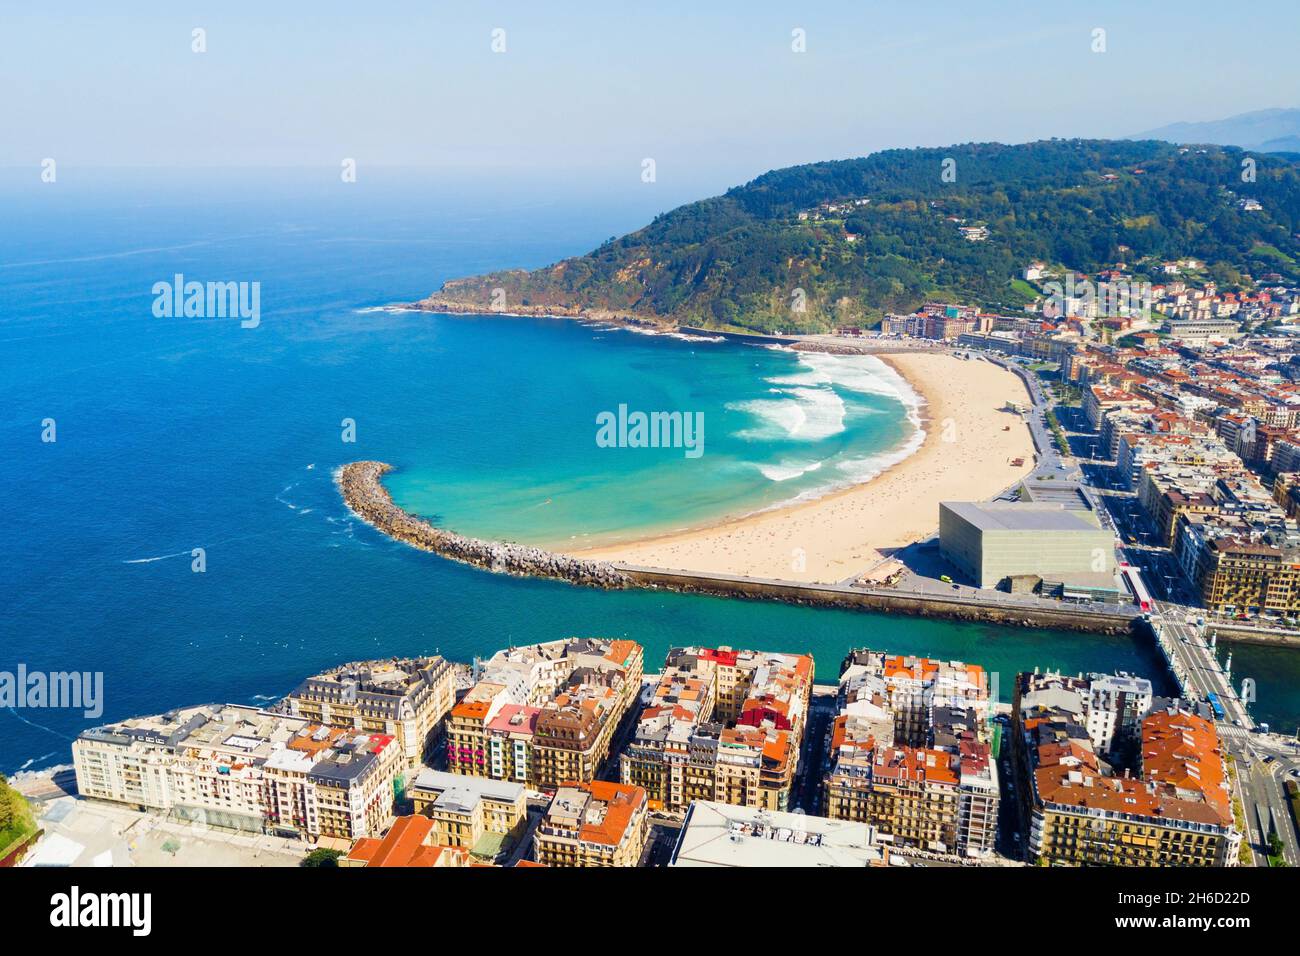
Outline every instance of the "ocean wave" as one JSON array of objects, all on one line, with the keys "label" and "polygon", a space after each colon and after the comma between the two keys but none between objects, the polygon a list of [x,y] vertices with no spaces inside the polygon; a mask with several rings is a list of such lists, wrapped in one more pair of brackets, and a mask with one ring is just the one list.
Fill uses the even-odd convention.
[{"label": "ocean wave", "polygon": [[758,426],[737,432],[737,437],[752,441],[785,439],[790,440],[815,441],[843,432],[847,398],[851,399],[850,393],[876,395],[892,399],[902,404],[914,429],[920,429],[920,409],[925,401],[900,374],[876,357],[868,355],[844,355],[796,351],[777,346],[797,358],[798,368],[788,373],[767,377],[768,392],[781,398],[754,400],[729,404],[728,409],[745,413],[759,420]]},{"label": "ocean wave", "polygon": [[817,471],[821,468],[823,461],[817,461],[803,463],[783,461],[775,464],[757,464],[756,466],[763,476],[774,482],[780,482],[800,477],[806,474]]},{"label": "ocean wave", "polygon": [[745,440],[760,441],[779,439],[805,441],[818,441],[843,432],[846,407],[844,400],[830,388],[793,388],[785,391],[786,397],[778,399],[759,399],[727,404],[728,409],[745,413],[759,420],[759,427],[741,430],[736,436]]},{"label": "ocean wave", "polygon": [[726,341],[725,336],[709,336],[628,325],[626,326],[616,326],[610,327],[636,334],[657,337],[662,337],[676,339],[681,341],[694,342],[720,343]]},{"label": "ocean wave", "polygon": [[878,395],[896,399],[910,409],[916,409],[925,402],[906,380],[889,365],[872,355],[845,355],[811,352],[796,352],[801,370],[791,375],[771,377],[766,380],[773,385],[806,387],[831,386],[862,394]]},{"label": "ocean wave", "polygon": [[914,454],[923,445],[926,435],[925,431],[918,427],[907,441],[891,450],[873,455],[842,459],[834,462],[831,469],[814,468],[807,469],[826,475],[828,479],[787,498],[760,509],[760,513],[775,510],[818,499],[830,494],[869,482],[890,468]]},{"label": "ocean wave", "polygon": [[870,480],[914,454],[923,445],[926,434],[923,429],[917,428],[905,443],[887,452],[862,457],[845,459],[837,463],[836,469],[847,477],[849,484],[859,484]]}]

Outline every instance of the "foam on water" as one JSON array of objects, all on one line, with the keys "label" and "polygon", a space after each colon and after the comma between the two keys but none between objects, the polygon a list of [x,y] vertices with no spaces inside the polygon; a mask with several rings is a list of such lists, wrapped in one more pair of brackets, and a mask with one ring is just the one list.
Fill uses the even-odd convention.
[{"label": "foam on water", "polygon": [[926,440],[919,413],[924,400],[895,369],[874,356],[813,353],[781,348],[797,357],[799,368],[795,372],[766,378],[770,391],[782,398],[741,402],[727,407],[757,417],[760,425],[740,431],[737,435],[750,441],[795,440],[816,442],[844,432],[848,416],[881,413],[854,396],[877,396],[895,400],[904,407],[911,431],[903,441],[890,448],[869,455],[842,453],[810,462],[790,458],[754,465],[771,482],[786,482],[815,473],[824,479],[769,508],[812,499],[840,489],[869,481],[916,452]]},{"label": "foam on water", "polygon": [[775,439],[784,439],[802,441],[819,441],[844,431],[845,402],[834,390],[826,388],[794,388],[782,390],[783,399],[759,399],[729,404],[729,409],[745,412],[759,420],[759,427],[741,430],[737,436],[750,441],[769,441]]},{"label": "foam on water", "polygon": [[762,475],[772,481],[779,482],[789,480],[817,471],[822,467],[823,461],[816,461],[805,463],[784,461],[774,464],[761,464],[756,466]]}]

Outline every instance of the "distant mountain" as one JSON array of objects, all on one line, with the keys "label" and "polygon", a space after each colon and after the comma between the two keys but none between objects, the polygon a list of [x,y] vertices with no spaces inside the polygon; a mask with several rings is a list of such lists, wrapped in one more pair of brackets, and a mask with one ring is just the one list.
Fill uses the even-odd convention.
[{"label": "distant mountain", "polygon": [[648,226],[584,254],[534,271],[510,270],[448,282],[419,306],[433,310],[637,318],[657,323],[768,331],[820,331],[836,325],[868,324],[885,312],[907,312],[929,299],[967,302],[995,310],[1017,310],[1036,295],[1018,276],[1033,259],[1094,273],[1123,260],[1136,277],[1159,279],[1162,260],[1199,258],[1222,289],[1241,286],[1249,276],[1276,272],[1300,282],[1300,160],[1258,154],[1256,181],[1243,183],[1241,150],[1214,146],[1189,151],[1161,141],[1052,140],[1021,145],[983,144],[885,151],[862,158],[811,164],[769,172],[718,197],[691,203],[656,217]]},{"label": "distant mountain", "polygon": [[1155,139],[1182,144],[1214,144],[1266,152],[1300,152],[1300,108],[1273,108],[1245,113],[1219,120],[1202,122],[1181,122],[1127,138],[1135,140]]}]

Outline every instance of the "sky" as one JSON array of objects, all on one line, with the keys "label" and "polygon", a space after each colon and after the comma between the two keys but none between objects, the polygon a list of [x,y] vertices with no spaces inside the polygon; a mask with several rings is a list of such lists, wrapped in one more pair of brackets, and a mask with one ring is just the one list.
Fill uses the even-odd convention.
[{"label": "sky", "polygon": [[[0,0],[0,166],[35,167],[54,157],[62,167],[338,167],[346,157],[365,168],[418,165],[453,176],[640,180],[644,158],[654,159],[656,180],[685,195],[715,192],[782,165],[861,155],[889,147],[1080,136],[1118,137],[1184,120],[1209,120],[1260,108],[1300,105],[1299,6],[1294,0],[1256,0],[1250,4],[1098,2],[1060,4],[943,2],[700,0],[689,2],[438,2],[299,0],[26,4]],[[204,30],[205,52],[193,51],[195,29]],[[1105,52],[1094,52],[1097,29],[1105,30]]]}]

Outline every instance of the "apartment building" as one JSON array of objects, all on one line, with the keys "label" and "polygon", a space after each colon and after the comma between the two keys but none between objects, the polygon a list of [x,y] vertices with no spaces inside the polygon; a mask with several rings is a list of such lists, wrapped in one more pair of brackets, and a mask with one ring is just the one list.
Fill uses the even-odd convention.
[{"label": "apartment building", "polygon": [[1128,433],[1120,437],[1117,449],[1117,472],[1127,488],[1135,491],[1139,489],[1145,471],[1152,466],[1224,466],[1238,471],[1241,466],[1240,460],[1218,437],[1186,434],[1162,434]]},{"label": "apartment building", "polygon": [[1137,739],[1143,717],[1149,712],[1154,697],[1150,680],[1125,673],[1117,674],[1092,674],[1089,678],[1086,726],[1095,750],[1105,756],[1114,753]]},{"label": "apartment building", "polygon": [[892,742],[924,747],[932,738],[934,708],[947,706],[974,710],[978,721],[987,720],[990,696],[989,682],[982,666],[956,661],[944,661],[910,655],[896,655],[864,648],[851,650],[842,661],[837,702],[842,716],[872,712],[872,708],[885,708],[893,725]]},{"label": "apartment building", "polygon": [[403,762],[394,738],[386,735],[358,733],[312,724],[271,755],[263,766],[266,782],[267,817],[273,830],[280,834],[329,837],[348,841],[382,832],[393,819],[394,782]]},{"label": "apartment building", "polygon": [[1084,390],[1083,410],[1089,424],[1095,431],[1099,428],[1105,414],[1110,411],[1125,408],[1139,408],[1148,404],[1145,398],[1122,390],[1100,385],[1094,385]]},{"label": "apartment building", "polygon": [[402,762],[394,737],[324,726],[273,712],[236,705],[211,705],[178,710],[86,730],[73,743],[73,755],[80,794],[166,813],[174,819],[247,832],[267,832],[311,838],[330,837],[349,840],[380,832],[392,818],[394,781]]},{"label": "apartment building", "polygon": [[609,756],[613,738],[626,711],[636,703],[640,691],[643,666],[643,649],[633,641],[575,638],[501,651],[481,666],[475,683],[451,710],[446,721],[448,767],[453,772],[516,782],[532,789],[553,790],[565,781],[591,781]]},{"label": "apartment building", "polygon": [[558,788],[534,834],[534,860],[542,865],[560,867],[629,867],[638,865],[649,834],[646,794],[640,787],[603,781],[567,784]]},{"label": "apartment building", "polygon": [[[1197,564],[1202,601],[1208,609],[1221,613],[1266,613],[1287,616],[1300,614],[1300,537],[1293,528],[1281,528],[1257,538],[1230,536],[1203,538],[1197,550],[1200,558]],[[1195,533],[1189,532],[1193,541],[1197,540]]]},{"label": "apartment building", "polygon": [[1031,858],[1045,865],[1188,866],[1236,866],[1241,839],[1234,823],[1226,768],[1214,724],[1176,702],[1142,716],[1138,751],[1134,764],[1124,768],[1102,762],[1088,730],[1092,683],[1098,678],[1066,678],[1050,675],[1019,675],[1013,707],[1015,757]]},{"label": "apartment building", "polygon": [[620,756],[621,781],[644,788],[651,810],[682,811],[695,799],[711,799],[715,788],[717,747],[715,742],[723,727],[710,721],[714,708],[717,675],[711,669],[701,673],[675,666],[665,666],[647,704],[641,711],[635,736]]},{"label": "apartment building", "polygon": [[639,719],[636,734],[621,756],[621,780],[645,788],[651,809],[682,813],[693,800],[710,800],[784,811],[797,769],[801,743],[811,697],[814,663],[811,656],[690,647],[670,649],[662,675]]},{"label": "apartment building", "polygon": [[307,678],[284,701],[281,707],[286,713],[329,726],[388,735],[396,738],[406,769],[420,765],[433,736],[437,733],[455,698],[455,679],[453,666],[440,656],[353,662]]},{"label": "apartment building", "polygon": [[1177,541],[1180,518],[1216,514],[1220,511],[1220,504],[1212,492],[1219,475],[1216,470],[1161,466],[1144,470],[1139,488],[1139,502],[1144,512],[1156,527],[1158,539],[1155,543],[1173,547]]},{"label": "apartment building", "polygon": [[851,652],[843,664],[839,695],[840,714],[832,721],[824,781],[825,811],[828,818],[868,823],[878,831],[878,840],[890,845],[977,858],[992,853],[996,841],[999,798],[997,766],[985,737],[989,700],[983,672],[977,665],[900,657],[863,650]]},{"label": "apartment building", "polygon": [[415,780],[408,791],[415,813],[426,817],[433,822],[432,840],[439,845],[460,847],[473,851],[476,856],[493,858],[502,846],[516,842],[523,834],[527,825],[526,789],[520,784],[466,775],[424,770]]}]

